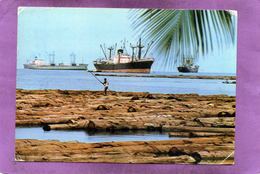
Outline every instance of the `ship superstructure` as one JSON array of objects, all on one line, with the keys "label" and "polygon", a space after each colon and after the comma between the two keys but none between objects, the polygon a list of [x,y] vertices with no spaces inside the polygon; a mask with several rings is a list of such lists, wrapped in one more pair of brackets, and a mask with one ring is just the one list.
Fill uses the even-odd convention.
[{"label": "ship superstructure", "polygon": [[182,64],[179,66],[177,68],[179,72],[183,72],[186,73],[184,72],[191,73],[197,73],[199,68],[199,66],[198,65],[194,65],[194,59],[192,58],[184,58],[184,55],[182,58]]}]

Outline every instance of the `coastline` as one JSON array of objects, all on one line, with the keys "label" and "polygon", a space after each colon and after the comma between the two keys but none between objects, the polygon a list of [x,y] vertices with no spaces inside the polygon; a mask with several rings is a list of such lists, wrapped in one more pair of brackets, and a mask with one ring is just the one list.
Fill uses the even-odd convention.
[{"label": "coastline", "polygon": [[[90,131],[97,130],[101,131],[128,130],[170,131],[169,136],[176,136],[189,137],[181,140],[150,141],[130,142],[88,143],[50,141],[48,140],[16,140],[16,156],[27,161],[41,161],[94,162],[139,163],[190,163],[194,164],[203,161],[223,160],[234,151],[235,105],[236,96],[217,95],[177,94],[153,94],[146,92],[122,92],[108,91],[108,96],[103,96],[103,91],[89,91],[57,90],[27,90],[17,89],[16,98],[16,126],[34,125],[43,127],[49,126],[49,132],[53,129],[85,129]],[[223,164],[233,164],[234,154],[229,157],[230,161]],[[47,152],[51,148],[54,150]],[[53,147],[55,143],[57,148]],[[83,146],[86,149],[82,151]]]},{"label": "coastline", "polygon": [[95,76],[108,76],[125,77],[142,77],[159,78],[181,78],[198,79],[220,79],[227,80],[225,79],[232,80],[236,80],[236,76],[213,76],[197,75],[182,75],[184,74],[176,75],[141,75],[125,74],[102,74],[96,73]]}]

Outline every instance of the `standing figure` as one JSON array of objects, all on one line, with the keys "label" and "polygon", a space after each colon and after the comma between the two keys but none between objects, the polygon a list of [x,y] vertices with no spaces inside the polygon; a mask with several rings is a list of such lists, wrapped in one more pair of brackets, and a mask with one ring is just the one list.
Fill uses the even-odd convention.
[{"label": "standing figure", "polygon": [[104,82],[102,84],[105,86],[104,91],[104,95],[108,94],[106,93],[108,88],[108,84],[109,84],[106,79],[107,78],[104,78]]}]

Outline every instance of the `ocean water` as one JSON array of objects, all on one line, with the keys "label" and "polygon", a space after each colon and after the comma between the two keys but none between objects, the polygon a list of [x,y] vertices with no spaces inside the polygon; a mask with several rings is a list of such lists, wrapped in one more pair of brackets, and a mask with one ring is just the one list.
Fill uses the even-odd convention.
[{"label": "ocean water", "polygon": [[[95,72],[79,71],[53,70],[39,70],[21,69],[17,69],[17,83],[16,88],[33,90],[34,89],[50,89],[73,90],[103,90],[104,88],[102,84],[95,78],[98,78],[101,82],[105,78],[107,78],[109,85],[109,89],[115,91],[122,91],[145,92],[153,93],[174,94],[195,93],[200,95],[204,95],[225,94],[231,96],[236,96],[236,84],[227,84],[221,83],[225,80],[211,79],[200,79],[176,78],[132,77],[99,76],[94,77]],[[179,75],[181,74],[185,76],[188,75],[192,75],[225,76],[235,76],[235,74],[211,73],[181,73],[175,72],[171,73],[167,72],[151,72],[150,75]],[[100,74],[112,74],[110,73],[97,73]]]},{"label": "ocean water", "polygon": [[131,131],[132,130],[126,131],[120,131],[108,132],[104,131],[96,132],[90,132],[82,130],[57,130],[45,131],[40,127],[17,127],[16,130],[16,139],[28,139],[49,140],[53,140],[66,141],[77,140],[78,142],[91,143],[105,142],[120,141],[156,141],[160,140],[179,139],[183,139],[179,137],[170,137],[168,136],[168,132],[148,131],[143,130]]}]

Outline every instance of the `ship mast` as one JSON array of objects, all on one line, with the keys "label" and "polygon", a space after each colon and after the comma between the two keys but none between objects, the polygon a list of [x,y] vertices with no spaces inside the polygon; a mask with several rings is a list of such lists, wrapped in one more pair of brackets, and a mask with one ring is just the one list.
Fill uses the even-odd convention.
[{"label": "ship mast", "polygon": [[70,55],[71,61],[71,63],[75,63],[75,61],[76,53],[75,55],[73,51]]},{"label": "ship mast", "polygon": [[53,51],[53,54],[49,54],[49,60],[50,64],[54,64],[55,60],[54,61],[55,58],[54,57],[55,55]]},{"label": "ship mast", "polygon": [[123,50],[125,53],[126,55],[127,53],[127,51],[125,46],[126,40],[126,38],[124,38],[123,46]]},{"label": "ship mast", "polygon": [[117,45],[117,43],[115,43],[115,47],[113,55],[114,57],[116,55]]},{"label": "ship mast", "polygon": [[132,62],[134,59],[134,49],[137,47],[135,47],[130,44],[130,46],[132,49]]},{"label": "ship mast", "polygon": [[152,40],[150,44],[148,44],[145,54],[144,53],[143,57],[144,59],[146,55],[151,46],[153,42]]},{"label": "ship mast", "polygon": [[112,47],[110,47],[108,48],[109,52],[109,58],[108,58],[110,61],[111,57],[111,50],[115,49]]},{"label": "ship mast", "polygon": [[138,48],[138,58],[140,61],[141,57],[141,49],[145,46],[141,46],[141,38],[139,38],[139,45],[137,46]]},{"label": "ship mast", "polygon": [[105,51],[103,49],[102,45],[100,45],[101,48],[106,59],[107,59],[107,57]]}]

